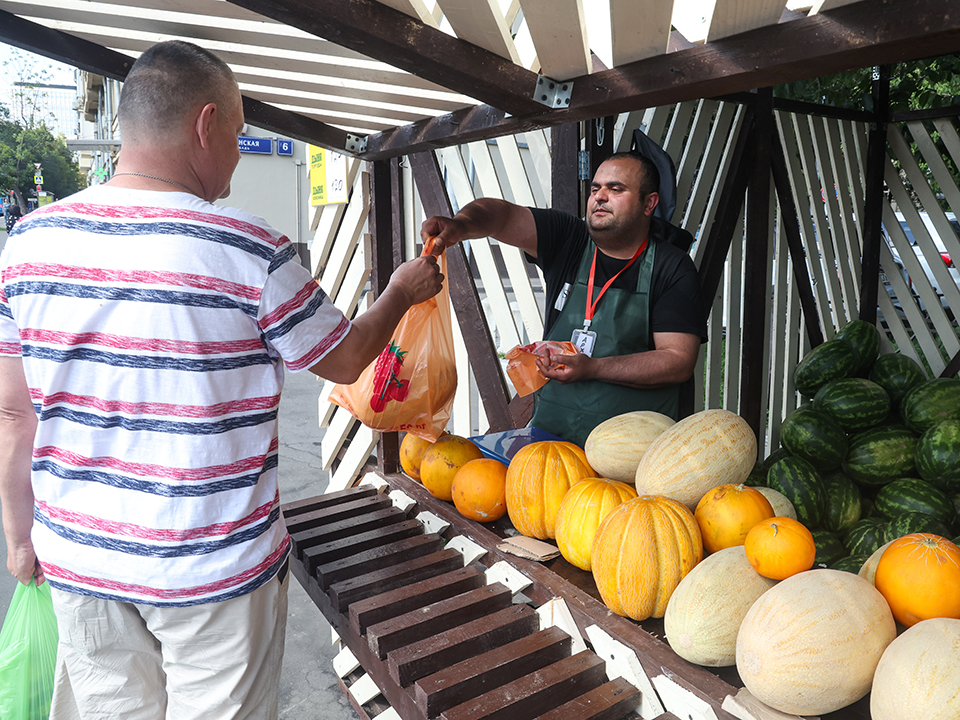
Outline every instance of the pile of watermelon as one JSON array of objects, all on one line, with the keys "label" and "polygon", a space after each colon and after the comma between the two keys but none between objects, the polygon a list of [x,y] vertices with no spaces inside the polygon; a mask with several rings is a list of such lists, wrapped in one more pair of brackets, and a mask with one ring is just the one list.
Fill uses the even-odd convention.
[{"label": "pile of watermelon", "polygon": [[765,485],[783,494],[794,506],[798,519],[813,532],[817,547],[816,565],[855,572],[882,545],[904,535],[917,532],[933,533],[960,542],[960,378],[928,378],[916,361],[898,353],[879,355],[880,333],[874,325],[858,319],[846,324],[834,337],[807,353],[794,370],[795,385],[807,401],[785,418],[780,429],[781,447],[757,465],[747,484]]}]

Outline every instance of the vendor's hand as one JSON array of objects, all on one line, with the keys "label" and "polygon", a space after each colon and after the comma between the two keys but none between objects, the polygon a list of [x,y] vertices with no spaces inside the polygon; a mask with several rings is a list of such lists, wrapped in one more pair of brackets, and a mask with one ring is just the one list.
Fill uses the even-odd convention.
[{"label": "vendor's hand", "polygon": [[591,377],[593,358],[587,355],[579,353],[570,354],[556,353],[546,349],[546,357],[536,357],[536,364],[542,375],[552,380],[556,380],[562,384],[584,380]]},{"label": "vendor's hand", "polygon": [[413,306],[434,297],[441,290],[444,277],[440,272],[436,257],[432,254],[411,260],[400,265],[390,277],[388,289],[397,292],[402,292],[408,300],[408,305]]},{"label": "vendor's hand", "polygon": [[44,574],[38,562],[31,543],[23,545],[8,545],[7,569],[21,584],[28,585],[31,578],[35,578],[35,582],[38,587],[46,580]]},{"label": "vendor's hand", "polygon": [[433,254],[438,255],[448,248],[463,240],[464,230],[463,225],[458,219],[441,216],[432,216],[424,221],[421,227],[421,238],[425,244],[430,237],[434,238],[434,247]]}]

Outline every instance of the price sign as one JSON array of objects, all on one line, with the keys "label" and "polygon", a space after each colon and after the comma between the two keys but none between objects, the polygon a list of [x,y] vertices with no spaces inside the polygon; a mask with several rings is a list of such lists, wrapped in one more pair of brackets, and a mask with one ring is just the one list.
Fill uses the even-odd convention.
[{"label": "price sign", "polygon": [[346,159],[344,155],[322,148],[310,145],[309,150],[311,163],[310,168],[311,202],[312,206],[347,202]]}]

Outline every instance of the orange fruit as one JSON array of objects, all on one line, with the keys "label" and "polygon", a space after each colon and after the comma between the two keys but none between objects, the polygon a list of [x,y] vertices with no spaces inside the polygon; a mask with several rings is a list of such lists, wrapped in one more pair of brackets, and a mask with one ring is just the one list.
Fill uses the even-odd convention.
[{"label": "orange fruit", "polygon": [[947,618],[960,619],[960,548],[952,542],[938,535],[923,533],[916,533],[901,537],[893,541],[882,554],[876,569],[875,584],[890,606],[896,620],[909,628],[923,620],[934,618]]},{"label": "orange fruit", "polygon": [[430,493],[439,499],[447,501],[452,500],[452,484],[457,471],[469,461],[483,457],[481,450],[468,439],[447,433],[430,446],[424,454],[420,466],[420,480]]},{"label": "orange fruit", "polygon": [[765,496],[756,489],[740,484],[725,484],[712,489],[703,496],[696,507],[695,515],[700,529],[705,549],[710,554],[726,548],[743,544],[747,533],[758,523],[775,515],[772,506]]},{"label": "orange fruit", "polygon": [[773,517],[760,522],[747,533],[744,542],[745,552],[750,563],[759,574],[770,579],[781,580],[812,568],[816,557],[816,548],[812,533],[801,523],[789,517]]},{"label": "orange fruit", "polygon": [[480,522],[492,522],[502,517],[507,512],[505,489],[507,466],[497,460],[486,458],[480,458],[469,461],[458,470],[454,478],[451,489],[452,499],[458,511],[465,517]]},{"label": "orange fruit", "polygon": [[420,480],[420,468],[423,456],[428,448],[432,445],[432,440],[421,438],[408,432],[404,436],[399,449],[399,455],[401,467],[406,474],[415,480]]}]

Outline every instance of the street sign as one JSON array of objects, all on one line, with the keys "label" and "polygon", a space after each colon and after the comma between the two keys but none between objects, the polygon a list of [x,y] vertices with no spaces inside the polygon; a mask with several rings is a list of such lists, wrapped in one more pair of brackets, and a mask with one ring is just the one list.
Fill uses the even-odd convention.
[{"label": "street sign", "polygon": [[264,154],[272,154],[272,138],[238,136],[239,151],[243,153]]},{"label": "street sign", "polygon": [[286,139],[276,139],[276,149],[277,155],[284,156],[292,156],[293,152],[293,141]]},{"label": "street sign", "polygon": [[43,179],[42,174],[38,173],[36,173],[34,177],[34,184],[38,185],[38,186],[43,184]]}]

